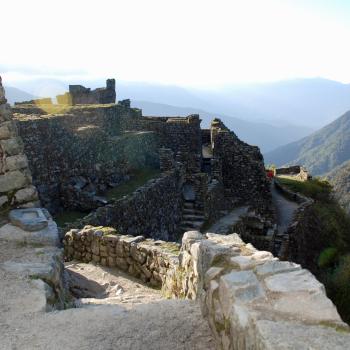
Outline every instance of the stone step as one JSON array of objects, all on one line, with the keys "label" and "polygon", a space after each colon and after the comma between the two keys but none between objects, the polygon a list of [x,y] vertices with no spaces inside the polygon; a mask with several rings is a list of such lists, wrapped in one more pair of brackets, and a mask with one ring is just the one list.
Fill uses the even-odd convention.
[{"label": "stone step", "polygon": [[194,208],[194,203],[192,202],[185,201],[184,204],[184,208],[190,208],[188,209]]},{"label": "stone step", "polygon": [[190,215],[194,216],[198,215],[199,216],[203,216],[204,218],[204,214],[203,211],[194,209],[184,209],[183,212],[184,217],[186,215]]},{"label": "stone step", "polygon": [[180,226],[180,230],[184,232],[197,230],[199,230],[192,227],[186,226]]},{"label": "stone step", "polygon": [[202,213],[200,214],[193,214],[195,213],[187,214],[187,213],[183,215],[183,219],[187,221],[204,221],[205,218],[203,214]]},{"label": "stone step", "polygon": [[195,228],[199,228],[203,225],[204,221],[182,221],[181,226],[183,226]]}]

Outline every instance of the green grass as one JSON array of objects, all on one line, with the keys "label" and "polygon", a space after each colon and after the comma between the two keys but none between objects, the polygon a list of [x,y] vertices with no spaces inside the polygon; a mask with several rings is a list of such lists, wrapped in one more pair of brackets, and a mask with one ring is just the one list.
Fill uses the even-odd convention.
[{"label": "green grass", "polygon": [[54,217],[54,218],[56,222],[59,227],[63,227],[66,223],[70,223],[82,218],[89,214],[85,212],[76,211],[72,210],[73,211],[65,211],[58,214]]},{"label": "green grass", "polygon": [[310,254],[318,254],[316,257],[318,269],[316,273],[317,278],[325,285],[328,296],[337,307],[339,313],[344,321],[350,323],[350,218],[339,204],[333,199],[332,192],[332,186],[326,181],[316,178],[312,180],[303,182],[284,178],[278,178],[279,182],[294,192],[298,192],[314,199],[312,210],[317,219],[318,231],[316,246],[322,247],[320,250]]},{"label": "green grass", "polygon": [[139,171],[132,175],[130,180],[126,182],[107,191],[106,198],[109,200],[117,200],[121,198],[130,194],[143,185],[151,179],[159,177],[160,173],[159,169],[143,169]]},{"label": "green grass", "polygon": [[302,194],[315,200],[327,201],[330,199],[330,195],[332,188],[330,184],[326,181],[316,178],[306,181],[300,181],[287,178],[283,177],[278,177],[278,181],[285,186],[294,192],[298,192]]}]

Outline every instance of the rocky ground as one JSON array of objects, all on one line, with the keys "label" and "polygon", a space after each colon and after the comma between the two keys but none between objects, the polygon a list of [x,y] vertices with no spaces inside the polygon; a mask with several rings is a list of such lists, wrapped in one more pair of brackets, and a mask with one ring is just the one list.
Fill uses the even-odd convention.
[{"label": "rocky ground", "polygon": [[[214,349],[214,343],[207,322],[202,318],[198,304],[191,301],[162,299],[160,292],[129,278],[121,272],[86,264],[67,263],[70,277],[70,287],[75,290],[76,295],[93,298],[81,298],[80,308],[72,308],[62,311],[54,310],[48,311],[46,301],[45,289],[40,279],[30,277],[30,271],[52,264],[52,256],[56,248],[33,246],[0,240],[0,350],[29,349],[58,350],[111,349],[125,350],[162,349],[196,349],[205,350]],[[78,288],[79,280],[82,284]],[[95,305],[103,303],[108,305]]]}]

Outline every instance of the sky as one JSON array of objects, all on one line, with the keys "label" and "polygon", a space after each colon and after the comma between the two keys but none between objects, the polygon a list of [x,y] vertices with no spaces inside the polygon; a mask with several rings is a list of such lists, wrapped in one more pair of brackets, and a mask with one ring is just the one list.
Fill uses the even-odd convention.
[{"label": "sky", "polygon": [[113,77],[127,81],[142,81],[189,86],[201,87],[313,77],[322,77],[350,84],[350,0],[148,0],[5,0],[1,0],[1,34],[0,73],[7,82],[37,77],[76,78],[80,77],[89,78]]}]

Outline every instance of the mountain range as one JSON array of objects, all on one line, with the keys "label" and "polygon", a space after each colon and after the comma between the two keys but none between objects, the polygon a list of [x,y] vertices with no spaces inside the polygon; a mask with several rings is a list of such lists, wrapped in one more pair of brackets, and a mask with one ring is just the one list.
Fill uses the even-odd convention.
[{"label": "mountain range", "polygon": [[314,175],[323,175],[329,172],[346,161],[350,159],[350,111],[326,126],[306,137],[298,141],[285,145],[265,154],[264,157],[266,163],[270,164],[272,163],[278,166],[297,164],[303,165]]}]

